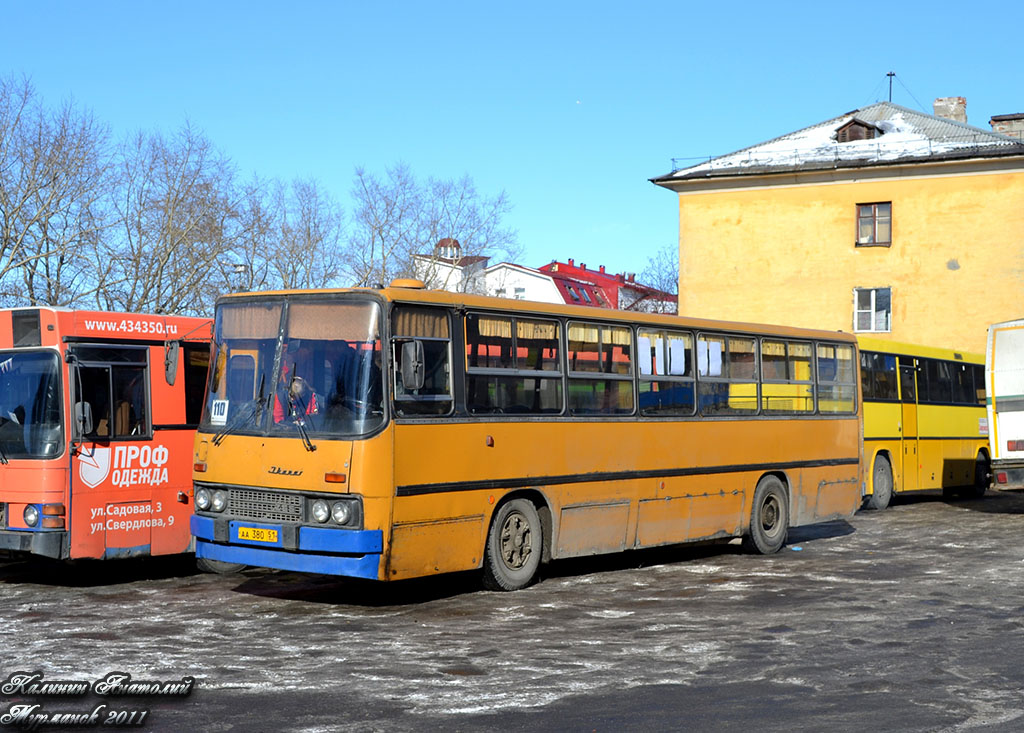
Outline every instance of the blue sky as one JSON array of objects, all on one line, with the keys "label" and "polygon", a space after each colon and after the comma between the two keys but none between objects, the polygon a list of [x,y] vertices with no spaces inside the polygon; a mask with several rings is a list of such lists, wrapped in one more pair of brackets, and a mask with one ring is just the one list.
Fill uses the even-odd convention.
[{"label": "blue sky", "polygon": [[391,164],[404,161],[420,177],[453,178],[468,174],[486,196],[506,191],[514,208],[505,222],[517,230],[530,267],[569,257],[614,271],[641,271],[650,255],[678,239],[676,196],[647,180],[670,171],[672,158],[698,158],[724,154],[888,98],[886,71],[895,71],[893,102],[929,113],[935,96],[965,96],[969,123],[987,129],[992,115],[1024,112],[1019,33],[1024,21],[1021,5],[984,6],[901,1],[854,12],[842,3],[546,2],[487,3],[417,2],[69,2],[4,0],[0,74],[27,75],[50,105],[72,98],[111,126],[116,137],[138,129],[172,131],[188,120],[234,161],[242,177],[315,178],[346,206],[355,165],[381,173]]}]

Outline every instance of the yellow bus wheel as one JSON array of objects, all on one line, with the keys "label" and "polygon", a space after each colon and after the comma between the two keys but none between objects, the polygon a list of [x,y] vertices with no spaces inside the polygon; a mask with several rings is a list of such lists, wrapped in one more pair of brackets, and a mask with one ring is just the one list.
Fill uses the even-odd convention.
[{"label": "yellow bus wheel", "polygon": [[541,560],[543,532],[539,515],[533,503],[525,499],[515,499],[502,505],[495,514],[488,535],[483,564],[483,584],[487,589],[505,591],[518,590],[530,584],[535,576]]},{"label": "yellow bus wheel", "polygon": [[787,493],[784,483],[774,476],[765,476],[759,482],[755,490],[752,505],[749,532],[743,539],[743,545],[747,550],[764,554],[772,554],[778,552],[785,543],[789,526],[789,513]]},{"label": "yellow bus wheel", "polygon": [[870,509],[883,510],[889,505],[893,492],[893,478],[891,465],[886,457],[882,455],[877,455],[874,460],[872,475],[872,494],[865,500],[865,506]]}]

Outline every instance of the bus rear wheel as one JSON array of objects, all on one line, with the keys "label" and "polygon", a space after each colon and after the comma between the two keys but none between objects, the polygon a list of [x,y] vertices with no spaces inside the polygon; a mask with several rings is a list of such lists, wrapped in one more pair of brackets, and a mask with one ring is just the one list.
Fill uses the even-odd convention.
[{"label": "bus rear wheel", "polygon": [[789,526],[789,512],[787,492],[781,480],[774,476],[765,476],[759,482],[755,490],[752,505],[749,532],[743,539],[743,545],[749,551],[765,554],[777,553],[785,543]]},{"label": "bus rear wheel", "polygon": [[991,468],[988,456],[982,452],[976,458],[974,476],[974,483],[967,494],[973,498],[980,498],[984,497],[989,486],[991,478]]},{"label": "bus rear wheel", "polygon": [[533,503],[525,499],[514,499],[502,505],[495,514],[488,535],[483,564],[483,585],[490,590],[505,591],[518,590],[527,586],[533,581],[541,561],[543,532],[539,514]]},{"label": "bus rear wheel", "polygon": [[888,507],[892,497],[894,484],[891,465],[886,457],[882,455],[877,455],[874,460],[872,475],[872,494],[865,500],[865,506],[870,509],[882,510]]}]

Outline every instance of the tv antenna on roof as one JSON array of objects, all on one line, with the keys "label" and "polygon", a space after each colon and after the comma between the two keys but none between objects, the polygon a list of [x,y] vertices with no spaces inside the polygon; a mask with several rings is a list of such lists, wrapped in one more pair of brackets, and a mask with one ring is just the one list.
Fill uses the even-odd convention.
[{"label": "tv antenna on roof", "polygon": [[889,95],[888,100],[891,104],[892,96],[892,80],[895,75],[895,72],[891,71],[886,74],[889,79]]}]

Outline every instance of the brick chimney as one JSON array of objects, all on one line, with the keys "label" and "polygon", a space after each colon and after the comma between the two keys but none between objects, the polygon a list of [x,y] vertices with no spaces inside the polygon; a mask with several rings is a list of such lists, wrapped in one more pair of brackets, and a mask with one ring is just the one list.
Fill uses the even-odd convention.
[{"label": "brick chimney", "polygon": [[999,115],[991,117],[990,124],[993,132],[994,132],[1024,140],[1024,113],[1019,113],[1015,114]]},{"label": "brick chimney", "polygon": [[936,98],[933,104],[933,108],[935,116],[941,117],[966,124],[967,120],[966,106],[967,102],[965,97],[952,97]]}]

